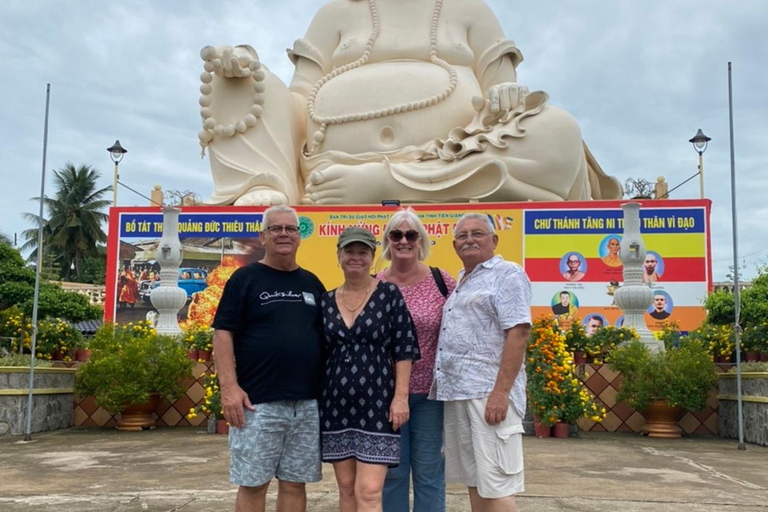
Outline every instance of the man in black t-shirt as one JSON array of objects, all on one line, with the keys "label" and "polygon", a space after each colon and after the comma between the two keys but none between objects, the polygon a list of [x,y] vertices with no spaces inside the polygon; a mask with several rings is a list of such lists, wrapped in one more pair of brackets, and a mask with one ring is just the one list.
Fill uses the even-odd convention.
[{"label": "man in black t-shirt", "polygon": [[305,511],[306,507],[305,483],[319,481],[321,477],[318,401],[322,365],[320,296],[326,289],[316,276],[296,265],[296,254],[301,240],[296,212],[286,205],[272,206],[264,212],[261,236],[266,253],[262,260],[237,270],[226,284],[213,324],[215,360],[221,388],[223,413],[230,425],[231,482],[239,486],[235,510],[264,510],[267,489],[272,478],[278,478],[278,510]]}]

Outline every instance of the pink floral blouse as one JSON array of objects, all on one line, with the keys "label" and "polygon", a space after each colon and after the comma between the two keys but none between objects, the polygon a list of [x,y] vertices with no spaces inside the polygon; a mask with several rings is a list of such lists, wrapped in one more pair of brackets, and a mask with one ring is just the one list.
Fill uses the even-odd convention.
[{"label": "pink floral blouse", "polygon": [[[432,383],[435,360],[443,309],[446,299],[441,293],[431,272],[427,277],[415,284],[409,286],[399,287],[415,324],[421,359],[415,362],[412,368],[409,393],[414,394],[428,394]],[[441,269],[441,273],[448,289],[449,296],[453,291],[457,283],[448,273]],[[385,280],[382,271],[376,277],[381,280]]]}]

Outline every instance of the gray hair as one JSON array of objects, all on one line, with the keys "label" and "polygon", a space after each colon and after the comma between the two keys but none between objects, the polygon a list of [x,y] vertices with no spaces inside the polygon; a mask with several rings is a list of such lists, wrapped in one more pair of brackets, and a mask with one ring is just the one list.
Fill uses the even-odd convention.
[{"label": "gray hair", "polygon": [[476,219],[484,221],[488,229],[489,233],[495,234],[495,228],[491,220],[488,215],[475,212],[470,212],[463,215],[456,224],[456,225],[453,231],[454,235],[458,232],[460,226],[464,221],[472,219]]},{"label": "gray hair", "polygon": [[262,231],[266,231],[270,224],[269,220],[271,215],[279,213],[285,213],[289,214],[293,216],[295,220],[295,223],[298,227],[299,221],[297,213],[294,209],[287,205],[283,204],[279,204],[270,207],[263,212],[262,223]]},{"label": "gray hair", "polygon": [[390,231],[394,230],[398,225],[404,221],[416,230],[420,236],[419,246],[420,250],[418,257],[419,261],[425,260],[429,254],[431,244],[427,232],[415,211],[409,207],[407,208],[402,208],[393,214],[390,218],[384,229],[381,242],[383,249],[381,257],[391,262],[391,254],[389,240],[388,238]]}]

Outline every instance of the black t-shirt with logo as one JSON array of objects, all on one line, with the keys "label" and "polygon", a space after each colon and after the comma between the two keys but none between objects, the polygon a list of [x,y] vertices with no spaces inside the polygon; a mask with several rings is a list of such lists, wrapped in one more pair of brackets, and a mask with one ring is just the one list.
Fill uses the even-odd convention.
[{"label": "black t-shirt with logo", "polygon": [[213,324],[214,329],[230,331],[233,335],[233,343],[237,380],[253,404],[284,400],[298,400],[318,398],[322,368],[321,343],[322,317],[319,298],[326,291],[320,280],[312,273],[300,268],[293,271],[281,271],[260,263],[254,263],[237,270],[226,284]]}]

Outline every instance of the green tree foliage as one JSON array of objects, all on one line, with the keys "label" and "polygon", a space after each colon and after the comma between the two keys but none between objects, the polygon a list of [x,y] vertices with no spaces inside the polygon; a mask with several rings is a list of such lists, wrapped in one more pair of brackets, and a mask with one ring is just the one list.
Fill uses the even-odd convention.
[{"label": "green tree foliage", "polygon": [[78,281],[80,282],[101,285],[105,284],[107,257],[107,251],[106,246],[101,245],[97,247],[98,254],[94,256],[89,256],[85,258],[83,265],[83,271],[82,276]]},{"label": "green tree foliage", "polygon": [[742,326],[758,325],[768,320],[768,268],[762,267],[758,269],[758,275],[753,281],[752,286],[741,293],[741,309],[740,313]]},{"label": "green tree foliage", "polygon": [[[111,202],[102,198],[112,187],[97,188],[97,182],[101,174],[89,165],[75,166],[68,162],[64,168],[54,171],[54,180],[55,195],[44,199],[46,218],[42,219],[44,226],[43,230],[44,250],[52,255],[61,270],[60,278],[82,281],[85,269],[84,264],[86,257],[99,257],[98,246],[106,241],[107,237],[101,226],[109,218],[103,211]],[[26,243],[22,246],[23,250],[32,249],[30,260],[37,259],[37,227],[23,232]],[[27,213],[24,217],[38,227],[41,220],[37,215]]]},{"label": "green tree foliage", "polygon": [[[32,314],[35,276],[34,271],[26,267],[23,259],[18,251],[7,244],[0,244],[0,311],[16,305],[28,316]],[[87,297],[77,293],[64,291],[57,284],[41,283],[38,314],[40,318],[51,317],[59,317],[75,322],[84,320],[99,319],[102,315],[101,308],[90,305]]]},{"label": "green tree foliage", "polygon": [[[745,327],[760,324],[768,319],[768,267],[758,267],[758,275],[753,281],[751,287],[741,291],[740,296],[740,326]],[[735,312],[734,295],[727,291],[720,290],[712,293],[706,298],[704,305],[707,311],[707,323],[719,325],[733,324]]]},{"label": "green tree foliage", "polygon": [[716,325],[732,325],[734,321],[735,310],[734,303],[734,295],[730,292],[723,290],[718,290],[709,294],[705,300],[704,305],[707,312],[706,323]]}]

